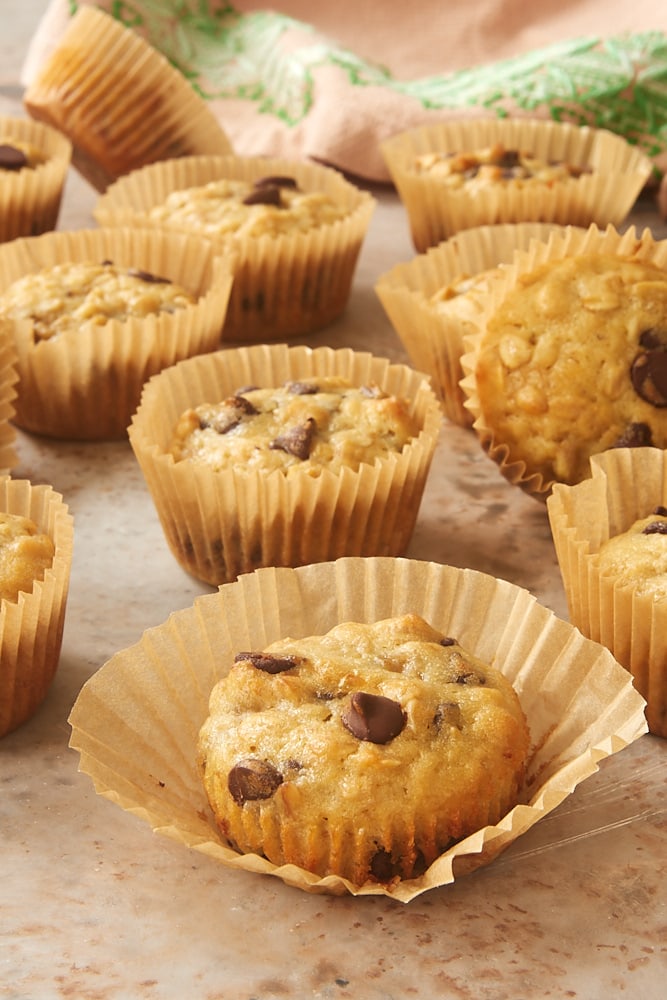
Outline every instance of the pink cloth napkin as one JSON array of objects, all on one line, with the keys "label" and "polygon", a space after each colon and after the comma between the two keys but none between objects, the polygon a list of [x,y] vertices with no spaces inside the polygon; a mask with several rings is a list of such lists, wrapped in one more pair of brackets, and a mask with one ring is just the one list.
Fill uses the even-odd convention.
[{"label": "pink cloth napkin", "polygon": [[[284,0],[273,10],[245,0],[153,0],[96,0],[95,5],[122,19],[179,67],[211,105],[238,154],[315,158],[371,182],[389,180],[378,143],[391,134],[428,121],[465,116],[506,114],[556,118],[608,128],[643,146],[662,171],[667,162],[667,3],[657,0],[427,0],[399,5],[380,0],[343,0],[315,5],[311,0]],[[27,84],[56,44],[77,6],[93,0],[52,0],[30,46],[21,79]]]}]

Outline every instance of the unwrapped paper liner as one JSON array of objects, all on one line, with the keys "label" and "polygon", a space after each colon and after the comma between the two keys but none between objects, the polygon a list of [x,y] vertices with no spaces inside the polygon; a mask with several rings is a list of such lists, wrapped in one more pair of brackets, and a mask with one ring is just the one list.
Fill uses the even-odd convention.
[{"label": "unwrapped paper liner", "polygon": [[667,739],[667,601],[634,595],[632,585],[617,584],[613,575],[601,575],[597,553],[606,540],[628,530],[636,520],[647,517],[659,506],[667,506],[667,452],[654,448],[617,448],[592,457],[591,462],[592,478],[573,486],[556,484],[547,502],[549,519],[568,604],[569,618],[584,634],[608,647],[616,658],[630,671],[637,689],[647,701],[646,714],[650,731]]},{"label": "unwrapped paper liner", "polygon": [[[646,731],[643,700],[632,686],[631,678],[604,647],[589,640],[537,602],[525,589],[476,571],[407,559],[385,557],[345,559],[297,568],[268,568],[240,577],[146,632],[136,644],[115,654],[83,687],[70,715],[71,746],[80,753],[80,765],[100,793],[147,822],[156,830],[231,867],[277,876],[290,885],[314,893],[384,895],[404,902],[488,863],[598,769],[598,761],[626,747]],[[260,649],[281,637],[323,634],[342,621],[371,622],[406,613],[418,613],[446,635],[454,635],[474,654],[503,671],[515,687],[530,725],[532,745],[523,800],[495,826],[484,828],[448,849],[422,876],[391,887],[374,883],[358,887],[336,876],[321,878],[292,865],[278,867],[257,855],[241,855],[227,846],[217,831],[196,767],[196,742],[213,686],[229,669],[238,649]]]}]

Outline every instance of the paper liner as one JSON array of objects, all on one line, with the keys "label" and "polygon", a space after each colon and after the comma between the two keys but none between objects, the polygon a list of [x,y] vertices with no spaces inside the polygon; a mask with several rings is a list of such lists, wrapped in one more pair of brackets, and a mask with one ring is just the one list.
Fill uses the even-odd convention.
[{"label": "paper liner", "polygon": [[97,190],[102,191],[120,175],[157,160],[196,154],[223,154],[231,152],[232,147],[217,118],[187,80],[167,59],[140,36],[100,10],[86,5],[75,13],[58,43],[43,64],[24,94],[24,104],[30,115],[55,127],[70,139],[73,145],[73,164]]},{"label": "paper liner", "polygon": [[224,248],[233,246],[239,256],[223,335],[226,342],[252,342],[284,339],[308,334],[330,323],[342,313],[347,304],[358,257],[376,202],[370,194],[359,189],[332,168],[309,163],[259,157],[189,157],[188,158],[152,165],[119,180],[99,199],[93,215],[101,225],[160,225],[145,216],[150,209],[164,202],[171,192],[201,185],[220,178],[252,181],[271,175],[291,175],[303,190],[325,192],[349,213],[337,222],[319,227],[309,232],[241,239],[229,238],[219,241]]},{"label": "paper liner", "polygon": [[[481,118],[436,123],[400,133],[381,143],[381,151],[409,218],[414,246],[421,252],[463,229],[489,224],[528,221],[536,221],[578,226],[620,224],[626,217],[652,171],[651,159],[622,137],[602,129],[524,118]],[[576,166],[592,168],[593,172],[549,187],[543,184],[507,185],[481,190],[449,190],[437,177],[417,173],[413,167],[415,156],[432,152],[468,152],[486,148],[499,141],[507,148],[526,150],[543,161],[563,161]]]},{"label": "paper liner", "polygon": [[0,293],[19,277],[65,262],[112,260],[115,264],[142,269],[180,284],[198,298],[194,305],[173,313],[111,321],[100,327],[91,322],[36,345],[30,321],[12,322],[18,357],[19,386],[14,422],[30,431],[53,437],[84,440],[121,439],[139,402],[144,381],[157,371],[184,358],[218,349],[232,280],[233,258],[214,257],[210,243],[175,233],[116,227],[55,233],[15,241],[0,248]]},{"label": "paper liner", "polygon": [[[84,685],[70,715],[72,745],[81,755],[80,766],[101,794],[148,822],[154,829],[233,868],[274,875],[290,885],[315,893],[385,895],[404,902],[486,864],[561,802],[596,769],[599,761],[637,739],[646,729],[643,700],[633,688],[630,677],[605,648],[583,637],[577,630],[537,603],[527,591],[482,573],[432,563],[386,557],[346,559],[298,568],[267,568],[242,577],[146,632],[136,645],[117,653]],[[421,877],[389,886],[374,884],[356,886],[336,876],[319,877],[292,865],[277,867],[258,855],[240,855],[224,844],[210,812],[195,763],[197,734],[208,713],[208,695],[239,649],[260,649],[281,637],[322,634],[342,621],[370,622],[411,612],[419,614],[445,634],[454,635],[475,655],[499,668],[515,686],[531,729],[532,748],[522,800],[497,825],[485,827],[447,850]]]},{"label": "paper liner", "polygon": [[592,478],[576,485],[556,484],[547,503],[550,524],[567,598],[570,619],[584,634],[608,647],[618,661],[630,671],[636,688],[647,701],[646,715],[650,732],[667,738],[667,602],[634,595],[632,586],[624,586],[611,575],[601,574],[598,557],[601,545],[609,538],[624,532],[637,520],[647,516],[659,505],[667,505],[667,452],[653,448],[620,448],[604,452],[591,458]]},{"label": "paper liner", "polygon": [[0,317],[0,476],[9,474],[18,461],[15,445],[16,437],[16,432],[12,422],[14,417],[15,410],[16,384],[18,380],[17,361],[17,354],[12,333],[11,325]]},{"label": "paper liner", "polygon": [[631,256],[635,259],[650,261],[661,267],[667,267],[667,240],[656,241],[647,228],[639,236],[633,226],[621,234],[611,225],[602,230],[593,224],[587,229],[568,227],[552,231],[547,243],[534,242],[527,250],[517,250],[511,265],[504,269],[502,278],[493,283],[477,332],[464,336],[464,352],[461,358],[461,365],[464,375],[460,385],[465,397],[464,404],[473,416],[473,426],[483,448],[498,465],[505,478],[539,500],[544,501],[550,493],[555,482],[537,468],[529,468],[525,461],[514,459],[507,444],[498,437],[493,428],[486,425],[475,374],[477,353],[483,340],[486,324],[506,296],[518,283],[522,274],[529,273],[547,261],[558,260],[574,255],[596,253],[624,256]]},{"label": "paper liner", "polygon": [[46,570],[42,581],[35,581],[32,592],[20,592],[17,601],[0,600],[0,737],[14,730],[34,714],[46,695],[58,667],[68,594],[73,545],[73,520],[61,496],[48,485],[32,485],[28,480],[15,480],[3,475],[0,479],[0,511],[32,518],[40,530],[52,538],[55,548],[52,566]]},{"label": "paper liner", "polygon": [[65,181],[72,154],[72,147],[67,137],[47,125],[25,119],[0,116],[0,136],[10,138],[29,143],[41,151],[46,157],[45,162],[33,168],[25,168],[19,171],[0,171],[0,243],[10,241],[19,237],[38,235],[54,229],[58,219]]},{"label": "paper liner", "polygon": [[[129,429],[130,440],[152,496],[169,547],[181,566],[196,577],[214,585],[234,580],[238,575],[264,566],[292,566],[335,559],[341,556],[403,555],[412,534],[442,420],[441,408],[425,376],[409,367],[349,349],[290,347],[283,345],[260,345],[226,350],[178,364],[150,380]],[[325,468],[321,475],[270,473],[238,466],[220,472],[189,461],[175,462],[167,452],[178,418],[186,408],[225,399],[244,385],[272,387],[311,375],[341,375],[357,386],[374,381],[389,393],[407,399],[421,431],[400,452],[335,474]]]},{"label": "paper liner", "polygon": [[406,262],[398,264],[379,278],[375,290],[415,367],[431,374],[436,391],[440,395],[447,418],[454,423],[466,427],[472,426],[473,417],[464,405],[464,395],[459,384],[463,374],[461,364],[465,335],[475,331],[475,307],[471,304],[470,315],[465,317],[453,313],[445,314],[428,302],[431,296],[463,274],[473,276],[511,261],[515,249],[526,249],[532,239],[546,241],[555,226],[547,223],[512,223],[477,227],[464,231]]}]

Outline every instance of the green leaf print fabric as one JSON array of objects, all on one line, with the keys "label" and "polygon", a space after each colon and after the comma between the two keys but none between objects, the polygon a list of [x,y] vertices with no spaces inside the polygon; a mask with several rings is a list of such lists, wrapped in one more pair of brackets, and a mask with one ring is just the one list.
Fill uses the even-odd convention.
[{"label": "green leaf print fabric", "polygon": [[[566,0],[559,8],[581,12],[598,10],[598,17],[582,22],[576,18],[557,20],[558,29],[550,32],[551,21],[535,19],[522,35],[512,17],[517,17],[517,0],[478,0],[486,25],[496,25],[479,53],[489,60],[468,64],[462,47],[454,54],[443,42],[451,33],[450,47],[462,34],[461,3],[454,0],[450,34],[441,11],[449,5],[441,3],[432,34],[427,16],[420,25],[429,68],[437,64],[438,45],[444,66],[457,66],[452,70],[407,76],[393,50],[393,63],[390,70],[383,59],[391,47],[387,38],[399,42],[403,18],[393,2],[377,0],[367,8],[357,0],[360,24],[355,35],[355,25],[346,21],[343,42],[330,32],[336,28],[329,5],[325,33],[315,24],[284,11],[308,9],[316,17],[318,4],[284,4],[285,10],[248,9],[257,5],[216,0],[104,0],[95,4],[143,36],[186,76],[198,93],[211,103],[237,154],[313,157],[364,179],[383,181],[389,178],[378,144],[399,130],[445,117],[523,115],[599,126],[623,135],[653,157],[660,171],[667,164],[667,1],[663,13],[652,14],[647,0]],[[23,75],[26,83],[82,1],[53,0],[33,40]],[[558,37],[569,25],[596,23],[605,31],[578,37]],[[369,10],[385,9],[385,19],[374,22],[375,37],[361,30],[361,24],[371,25]],[[628,30],[625,21],[614,20],[613,13],[626,9],[626,19],[643,30]],[[556,19],[552,0],[533,0],[538,10],[541,6]],[[525,49],[530,39],[554,38],[549,43]],[[513,40],[518,54],[488,59],[494,51],[513,52]],[[350,1],[338,3],[339,13],[355,11]],[[430,0],[416,7],[431,13],[437,9]],[[415,33],[414,10],[410,36],[414,61]],[[475,0],[465,5],[474,22]],[[502,32],[503,10],[507,13],[507,31]],[[653,2],[654,13],[664,6]]]}]

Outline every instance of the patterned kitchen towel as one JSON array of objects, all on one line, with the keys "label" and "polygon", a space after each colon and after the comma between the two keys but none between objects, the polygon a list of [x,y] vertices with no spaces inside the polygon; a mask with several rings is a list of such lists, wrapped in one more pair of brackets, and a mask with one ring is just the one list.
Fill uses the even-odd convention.
[{"label": "patterned kitchen towel", "polygon": [[[310,0],[285,0],[271,11],[246,0],[132,0],[97,0],[95,4],[138,32],[171,61],[210,103],[238,154],[318,159],[367,181],[388,181],[388,173],[378,145],[391,134],[429,121],[476,115],[544,117],[607,128],[626,137],[654,158],[660,173],[667,168],[667,3],[650,0],[532,0],[422,0],[408,5],[344,0],[316,5]],[[80,5],[93,0],[52,0],[31,42],[21,81],[28,84]]]}]

